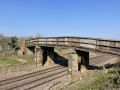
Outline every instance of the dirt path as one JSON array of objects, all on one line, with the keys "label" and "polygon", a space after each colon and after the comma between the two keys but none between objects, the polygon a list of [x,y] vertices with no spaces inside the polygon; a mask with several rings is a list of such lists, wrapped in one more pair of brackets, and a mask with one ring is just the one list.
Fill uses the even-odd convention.
[{"label": "dirt path", "polygon": [[23,63],[28,62],[25,60],[21,59],[17,59],[15,60],[19,61]]}]

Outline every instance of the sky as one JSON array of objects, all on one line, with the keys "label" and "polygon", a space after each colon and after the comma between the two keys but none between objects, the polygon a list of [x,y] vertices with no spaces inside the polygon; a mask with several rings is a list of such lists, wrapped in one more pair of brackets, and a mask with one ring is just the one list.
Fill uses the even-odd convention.
[{"label": "sky", "polygon": [[34,36],[38,33],[45,37],[49,37],[66,36],[72,36],[87,37],[100,38],[111,39],[115,39],[120,40],[120,0],[0,0],[0,33],[5,35],[8,36],[12,36],[25,37]]}]

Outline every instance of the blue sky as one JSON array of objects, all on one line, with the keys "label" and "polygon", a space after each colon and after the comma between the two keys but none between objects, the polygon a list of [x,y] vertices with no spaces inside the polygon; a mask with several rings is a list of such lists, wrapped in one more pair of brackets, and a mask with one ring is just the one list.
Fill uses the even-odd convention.
[{"label": "blue sky", "polygon": [[57,36],[71,36],[90,37],[99,38],[116,39],[120,40],[120,0],[0,0],[0,33],[1,33],[7,36],[20,36],[27,37],[32,35],[33,36],[37,34],[35,33],[39,33],[42,35],[46,37]]}]

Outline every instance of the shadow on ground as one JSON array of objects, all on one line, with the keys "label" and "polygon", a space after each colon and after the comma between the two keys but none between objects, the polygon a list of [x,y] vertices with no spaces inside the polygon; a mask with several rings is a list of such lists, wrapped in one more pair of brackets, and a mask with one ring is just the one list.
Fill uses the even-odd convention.
[{"label": "shadow on ground", "polygon": [[103,68],[103,66],[96,66],[90,65],[89,68],[89,70],[102,70]]},{"label": "shadow on ground", "polygon": [[107,69],[114,68],[112,67],[116,68],[120,67],[120,62],[117,62],[113,64],[107,64],[104,66],[97,66],[90,65],[89,68],[91,70],[102,70],[103,68],[104,67]]},{"label": "shadow on ground", "polygon": [[55,52],[54,55],[55,59],[54,57],[54,63],[58,64],[62,66],[68,67],[68,59],[64,57],[59,55]]}]

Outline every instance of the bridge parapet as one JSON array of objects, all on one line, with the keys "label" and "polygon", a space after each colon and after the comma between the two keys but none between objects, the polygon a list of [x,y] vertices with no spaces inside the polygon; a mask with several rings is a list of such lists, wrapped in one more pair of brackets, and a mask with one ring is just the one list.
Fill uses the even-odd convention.
[{"label": "bridge parapet", "polygon": [[38,45],[40,46],[53,47],[61,47],[72,48],[80,50],[84,50],[101,52],[109,53],[117,55],[120,55],[120,42],[119,40],[115,40],[101,39],[92,38],[78,37],[47,37],[43,38],[37,38],[30,40],[26,40],[25,43],[26,47],[30,47]]}]

